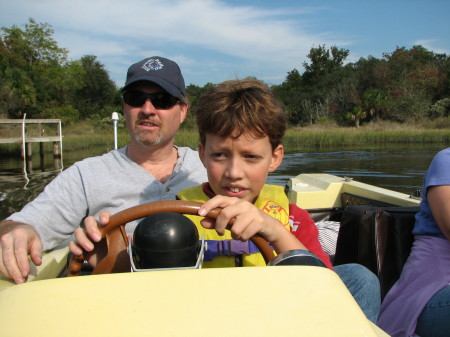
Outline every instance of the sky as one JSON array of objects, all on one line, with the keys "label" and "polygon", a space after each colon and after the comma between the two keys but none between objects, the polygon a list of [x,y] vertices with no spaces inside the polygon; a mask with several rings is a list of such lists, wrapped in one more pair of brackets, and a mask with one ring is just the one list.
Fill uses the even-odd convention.
[{"label": "sky", "polygon": [[38,23],[48,23],[54,30],[53,37],[60,47],[69,50],[69,60],[76,60],[85,55],[95,55],[119,87],[123,86],[129,65],[151,56],[162,56],[173,60],[179,64],[187,84],[203,86],[207,83],[213,83],[250,76],[260,79],[271,85],[282,83],[293,69],[303,72],[303,62],[309,62],[307,56],[311,48],[324,45],[326,49],[334,46],[350,51],[346,62],[356,62],[362,57],[372,56],[381,59],[384,53],[392,53],[398,47],[410,48],[416,45],[421,45],[431,51],[450,55],[450,1],[444,0],[244,0],[121,0],[0,0],[0,26],[10,28],[15,25],[23,29],[30,17]]}]

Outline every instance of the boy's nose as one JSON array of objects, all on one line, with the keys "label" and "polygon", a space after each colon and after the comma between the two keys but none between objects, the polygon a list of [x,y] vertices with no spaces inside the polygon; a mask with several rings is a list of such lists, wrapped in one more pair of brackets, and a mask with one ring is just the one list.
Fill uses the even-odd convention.
[{"label": "boy's nose", "polygon": [[233,158],[229,160],[226,172],[228,178],[236,179],[242,177],[242,163],[237,159]]}]

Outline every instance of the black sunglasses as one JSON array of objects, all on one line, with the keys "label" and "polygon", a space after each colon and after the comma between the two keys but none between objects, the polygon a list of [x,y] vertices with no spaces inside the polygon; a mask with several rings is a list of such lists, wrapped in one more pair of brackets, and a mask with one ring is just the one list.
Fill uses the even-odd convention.
[{"label": "black sunglasses", "polygon": [[139,91],[127,91],[123,93],[123,99],[125,102],[127,104],[134,107],[139,107],[145,104],[145,103],[148,98],[156,109],[169,109],[179,102],[183,102],[178,98],[173,96],[167,93],[147,93]]}]

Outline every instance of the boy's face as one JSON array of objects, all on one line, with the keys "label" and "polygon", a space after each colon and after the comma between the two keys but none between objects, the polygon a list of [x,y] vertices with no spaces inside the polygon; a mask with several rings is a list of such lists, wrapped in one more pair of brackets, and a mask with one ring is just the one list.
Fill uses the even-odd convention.
[{"label": "boy's face", "polygon": [[199,155],[207,171],[210,186],[217,195],[222,195],[246,200],[252,202],[256,199],[266,181],[267,176],[269,172],[273,172],[280,164],[282,160],[284,151],[281,144],[273,151],[268,137],[260,138],[255,138],[248,133],[243,134],[237,138],[229,137],[221,137],[207,133],[204,145],[199,144]]}]

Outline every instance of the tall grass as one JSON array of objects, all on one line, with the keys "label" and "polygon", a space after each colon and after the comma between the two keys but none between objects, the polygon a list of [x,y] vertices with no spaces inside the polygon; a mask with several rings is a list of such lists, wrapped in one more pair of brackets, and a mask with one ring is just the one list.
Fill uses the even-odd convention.
[{"label": "tall grass", "polygon": [[[450,144],[450,129],[427,129],[410,126],[400,128],[396,125],[384,123],[360,128],[343,128],[327,125],[310,128],[288,128],[284,140],[285,151],[289,152],[333,147],[340,147],[344,148],[357,146],[364,148],[382,146],[392,144],[441,144],[445,146]],[[71,151],[84,150],[94,147],[99,147],[106,152],[112,149],[114,145],[113,130],[111,126],[106,127],[85,121],[63,128],[63,151]],[[198,134],[196,130],[183,128],[177,134],[175,143],[180,146],[185,146],[196,149],[198,142]],[[20,153],[20,144],[0,144],[0,151],[2,155]],[[129,142],[129,135],[125,127],[118,129],[118,146],[122,147]],[[33,151],[38,151],[38,144],[33,144]],[[51,149],[51,144],[45,144],[46,148]]]},{"label": "tall grass", "polygon": [[[291,128],[287,130],[283,142],[286,151],[290,152],[298,150],[317,149],[331,147],[351,147],[360,146],[365,148],[375,146],[380,146],[392,144],[441,144],[446,145],[450,144],[450,130],[438,129],[422,130],[424,129],[386,130],[376,130],[349,128],[316,129],[300,128]],[[198,141],[198,135],[196,131],[192,130],[180,130],[176,138],[176,144],[183,146],[187,146],[196,149]]]},{"label": "tall grass", "polygon": [[199,140],[199,138],[197,130],[192,130],[180,129],[177,134],[176,136],[175,143],[179,146],[184,146],[189,147],[196,150],[198,146]]},{"label": "tall grass", "polygon": [[357,129],[346,128],[344,129],[319,130],[315,129],[289,129],[286,134],[284,140],[284,145],[287,151],[293,151],[299,149],[314,149],[330,147],[340,147],[355,146],[366,147],[379,146],[393,144],[401,144],[405,145],[412,144],[450,144],[450,130],[435,129],[433,130],[424,130],[420,129],[414,130],[379,130]]}]

